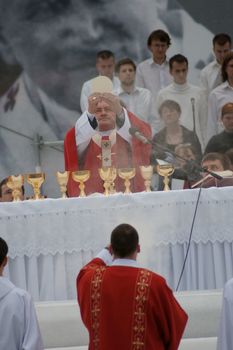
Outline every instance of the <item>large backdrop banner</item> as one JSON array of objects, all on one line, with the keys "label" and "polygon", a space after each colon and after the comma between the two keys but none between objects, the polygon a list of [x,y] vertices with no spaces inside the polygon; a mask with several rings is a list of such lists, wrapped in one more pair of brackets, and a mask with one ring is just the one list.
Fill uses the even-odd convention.
[{"label": "large backdrop banner", "polygon": [[[172,44],[168,51],[169,56],[180,52],[188,57],[190,69],[189,80],[197,85],[200,70],[212,59],[212,39],[215,32],[228,29],[220,26],[224,16],[217,21],[213,17],[215,6],[214,2],[206,1],[199,5],[187,6],[172,0],[118,0],[109,1],[103,0],[0,0],[0,56],[1,60],[0,99],[0,179],[13,174],[33,172],[41,170],[47,173],[47,196],[57,196],[58,190],[54,178],[55,171],[64,169],[62,146],[43,146],[43,141],[63,140],[67,130],[74,125],[80,114],[80,92],[83,82],[95,76],[95,58],[98,51],[106,49],[113,51],[117,59],[130,57],[137,63],[151,56],[146,44],[148,35],[155,29],[164,29],[171,35]],[[226,1],[220,2],[223,8]],[[199,9],[200,19],[195,6]]]}]

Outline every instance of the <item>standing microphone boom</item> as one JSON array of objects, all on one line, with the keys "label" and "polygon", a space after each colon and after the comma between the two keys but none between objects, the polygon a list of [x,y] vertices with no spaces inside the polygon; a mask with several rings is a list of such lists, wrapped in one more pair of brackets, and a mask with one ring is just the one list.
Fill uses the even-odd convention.
[{"label": "standing microphone boom", "polygon": [[140,141],[144,144],[150,144],[153,142],[150,140],[144,135],[136,128],[134,127],[130,127],[129,129],[129,133]]},{"label": "standing microphone boom", "polygon": [[192,109],[193,124],[193,131],[196,135],[196,128],[195,113],[195,98],[193,97],[189,100],[191,101]]}]

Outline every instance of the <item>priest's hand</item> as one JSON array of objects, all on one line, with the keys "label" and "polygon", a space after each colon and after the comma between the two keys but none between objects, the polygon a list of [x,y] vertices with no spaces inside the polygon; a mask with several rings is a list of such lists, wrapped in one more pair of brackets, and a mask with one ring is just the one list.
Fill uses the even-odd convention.
[{"label": "priest's hand", "polygon": [[117,116],[121,115],[123,112],[123,108],[120,102],[119,97],[110,93],[102,93],[101,96],[102,100],[106,102],[110,107],[111,110],[116,113]]},{"label": "priest's hand", "polygon": [[101,94],[99,93],[95,93],[91,94],[88,98],[88,113],[92,114],[90,115],[95,115],[97,107],[98,102],[102,101],[101,100]]}]

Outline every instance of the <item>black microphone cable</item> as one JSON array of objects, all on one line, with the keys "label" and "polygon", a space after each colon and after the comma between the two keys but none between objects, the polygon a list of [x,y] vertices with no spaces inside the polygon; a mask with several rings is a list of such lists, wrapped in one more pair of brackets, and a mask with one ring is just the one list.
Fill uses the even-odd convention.
[{"label": "black microphone cable", "polygon": [[175,291],[178,291],[179,286],[182,278],[183,276],[184,270],[186,265],[187,259],[191,244],[191,239],[193,234],[193,230],[196,217],[198,206],[200,201],[200,197],[202,188],[202,184],[199,189],[197,199],[196,204],[192,221],[189,237],[188,244],[184,260],[181,271],[180,275]]}]

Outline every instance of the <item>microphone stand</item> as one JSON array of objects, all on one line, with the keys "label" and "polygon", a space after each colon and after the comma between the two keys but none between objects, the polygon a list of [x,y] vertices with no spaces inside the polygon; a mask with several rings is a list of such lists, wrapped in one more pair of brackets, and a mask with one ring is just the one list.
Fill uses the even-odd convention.
[{"label": "microphone stand", "polygon": [[[165,146],[161,145],[154,141],[149,139],[147,139],[149,144],[151,144],[153,149],[157,147],[159,149],[163,152],[171,154],[175,160],[180,160],[184,161],[187,166],[190,166],[191,170],[198,171],[199,173],[201,172],[205,172],[209,174],[213,177],[219,180],[222,180],[223,178],[223,177],[215,173],[210,171],[207,169],[200,166],[196,161],[192,160],[188,160],[176,154],[176,153]],[[188,172],[186,172],[187,176],[188,174]],[[185,172],[185,170],[183,171]]]}]

